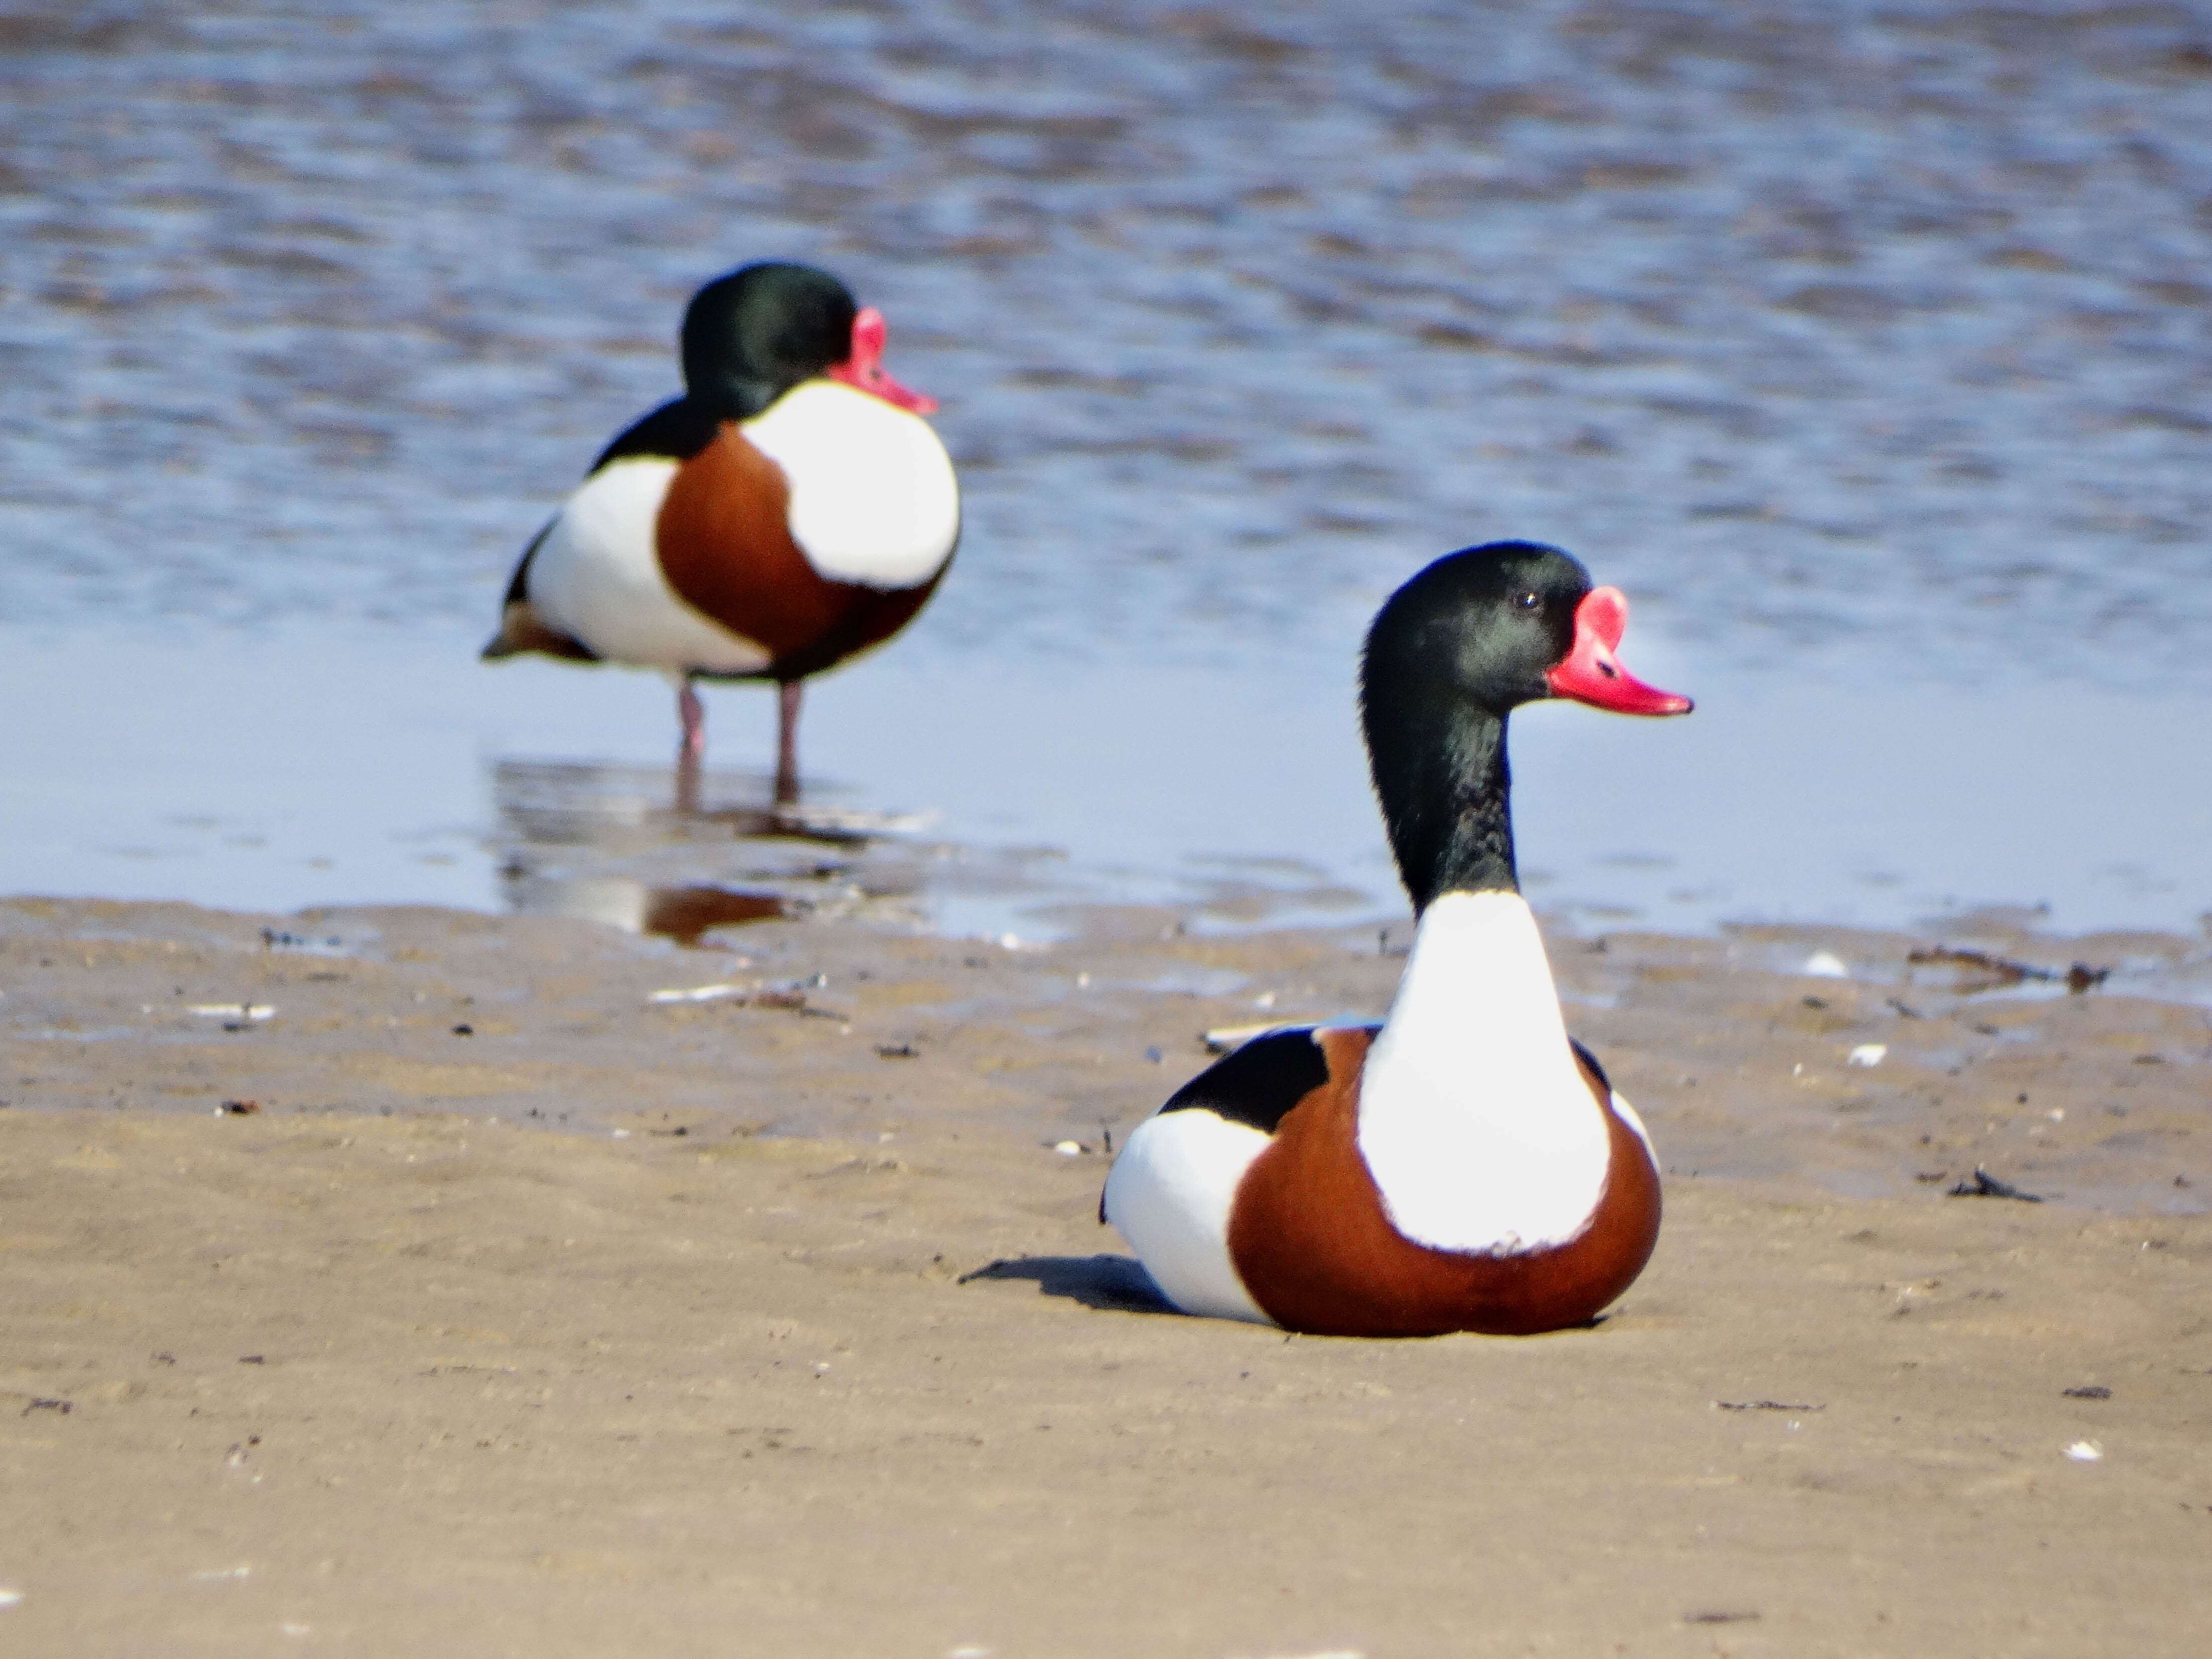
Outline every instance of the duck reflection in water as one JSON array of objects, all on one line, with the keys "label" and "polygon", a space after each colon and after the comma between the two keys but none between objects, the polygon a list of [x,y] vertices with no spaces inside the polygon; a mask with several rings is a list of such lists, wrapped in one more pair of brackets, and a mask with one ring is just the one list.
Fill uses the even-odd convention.
[{"label": "duck reflection in water", "polygon": [[[810,909],[825,883],[842,884],[850,858],[869,845],[871,830],[832,807],[700,806],[696,769],[690,786],[692,797],[672,808],[659,804],[666,775],[653,768],[508,758],[495,763],[492,771],[502,896],[512,914],[574,917],[696,946],[714,929],[784,917]],[[720,791],[742,797],[767,793],[765,776],[715,774]],[[734,852],[741,866],[730,884],[699,878],[729,865]]]}]

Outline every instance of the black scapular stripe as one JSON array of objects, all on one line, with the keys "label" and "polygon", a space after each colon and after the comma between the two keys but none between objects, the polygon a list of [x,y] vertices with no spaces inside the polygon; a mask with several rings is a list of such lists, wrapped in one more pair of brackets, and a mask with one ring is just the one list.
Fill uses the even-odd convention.
[{"label": "black scapular stripe", "polygon": [[1569,1037],[1571,1048],[1596,1078],[1609,1096],[1612,1091],[1608,1076],[1593,1053],[1577,1040]]},{"label": "black scapular stripe", "polygon": [[532,562],[557,520],[557,516],[548,522],[528,544],[514,570],[502,603],[504,607],[527,602],[527,575]]},{"label": "black scapular stripe", "polygon": [[689,397],[671,400],[639,419],[611,441],[589,469],[593,474],[617,459],[647,457],[685,461],[698,454],[715,439],[722,419]]},{"label": "black scapular stripe", "polygon": [[1328,1080],[1328,1061],[1310,1025],[1268,1032],[1251,1040],[1190,1080],[1160,1109],[1161,1113],[1192,1109],[1210,1110],[1226,1120],[1243,1123],[1273,1135],[1284,1115],[1314,1089]]}]

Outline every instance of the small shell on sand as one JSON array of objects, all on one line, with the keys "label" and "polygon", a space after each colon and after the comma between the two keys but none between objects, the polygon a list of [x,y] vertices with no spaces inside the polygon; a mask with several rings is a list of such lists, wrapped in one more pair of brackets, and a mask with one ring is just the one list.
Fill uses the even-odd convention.
[{"label": "small shell on sand", "polygon": [[746,988],[732,983],[722,982],[687,988],[672,988],[656,990],[650,994],[649,1001],[655,1004],[692,1003],[709,1001],[746,994]]}]

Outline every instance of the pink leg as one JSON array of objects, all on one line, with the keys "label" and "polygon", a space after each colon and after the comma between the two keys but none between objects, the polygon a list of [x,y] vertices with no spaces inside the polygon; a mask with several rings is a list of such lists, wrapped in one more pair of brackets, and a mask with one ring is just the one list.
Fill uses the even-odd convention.
[{"label": "pink leg", "polygon": [[704,748],[703,704],[688,679],[680,684],[678,709],[684,733],[677,763],[676,810],[680,813],[694,813],[699,809],[701,770]]},{"label": "pink leg", "polygon": [[679,686],[678,711],[683,730],[681,757],[696,765],[703,757],[704,749],[703,705],[690,681],[686,678]]},{"label": "pink leg", "polygon": [[803,688],[802,681],[780,682],[780,726],[777,772],[775,799],[777,805],[796,805],[799,797],[796,737]]}]

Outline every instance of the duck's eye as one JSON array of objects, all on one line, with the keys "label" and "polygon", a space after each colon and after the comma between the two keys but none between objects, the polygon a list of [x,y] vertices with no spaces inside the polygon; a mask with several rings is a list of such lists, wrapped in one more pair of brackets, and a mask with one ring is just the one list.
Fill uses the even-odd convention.
[{"label": "duck's eye", "polygon": [[1540,608],[1541,601],[1540,596],[1533,591],[1523,591],[1515,595],[1513,602],[1516,608],[1525,611],[1533,611]]}]

